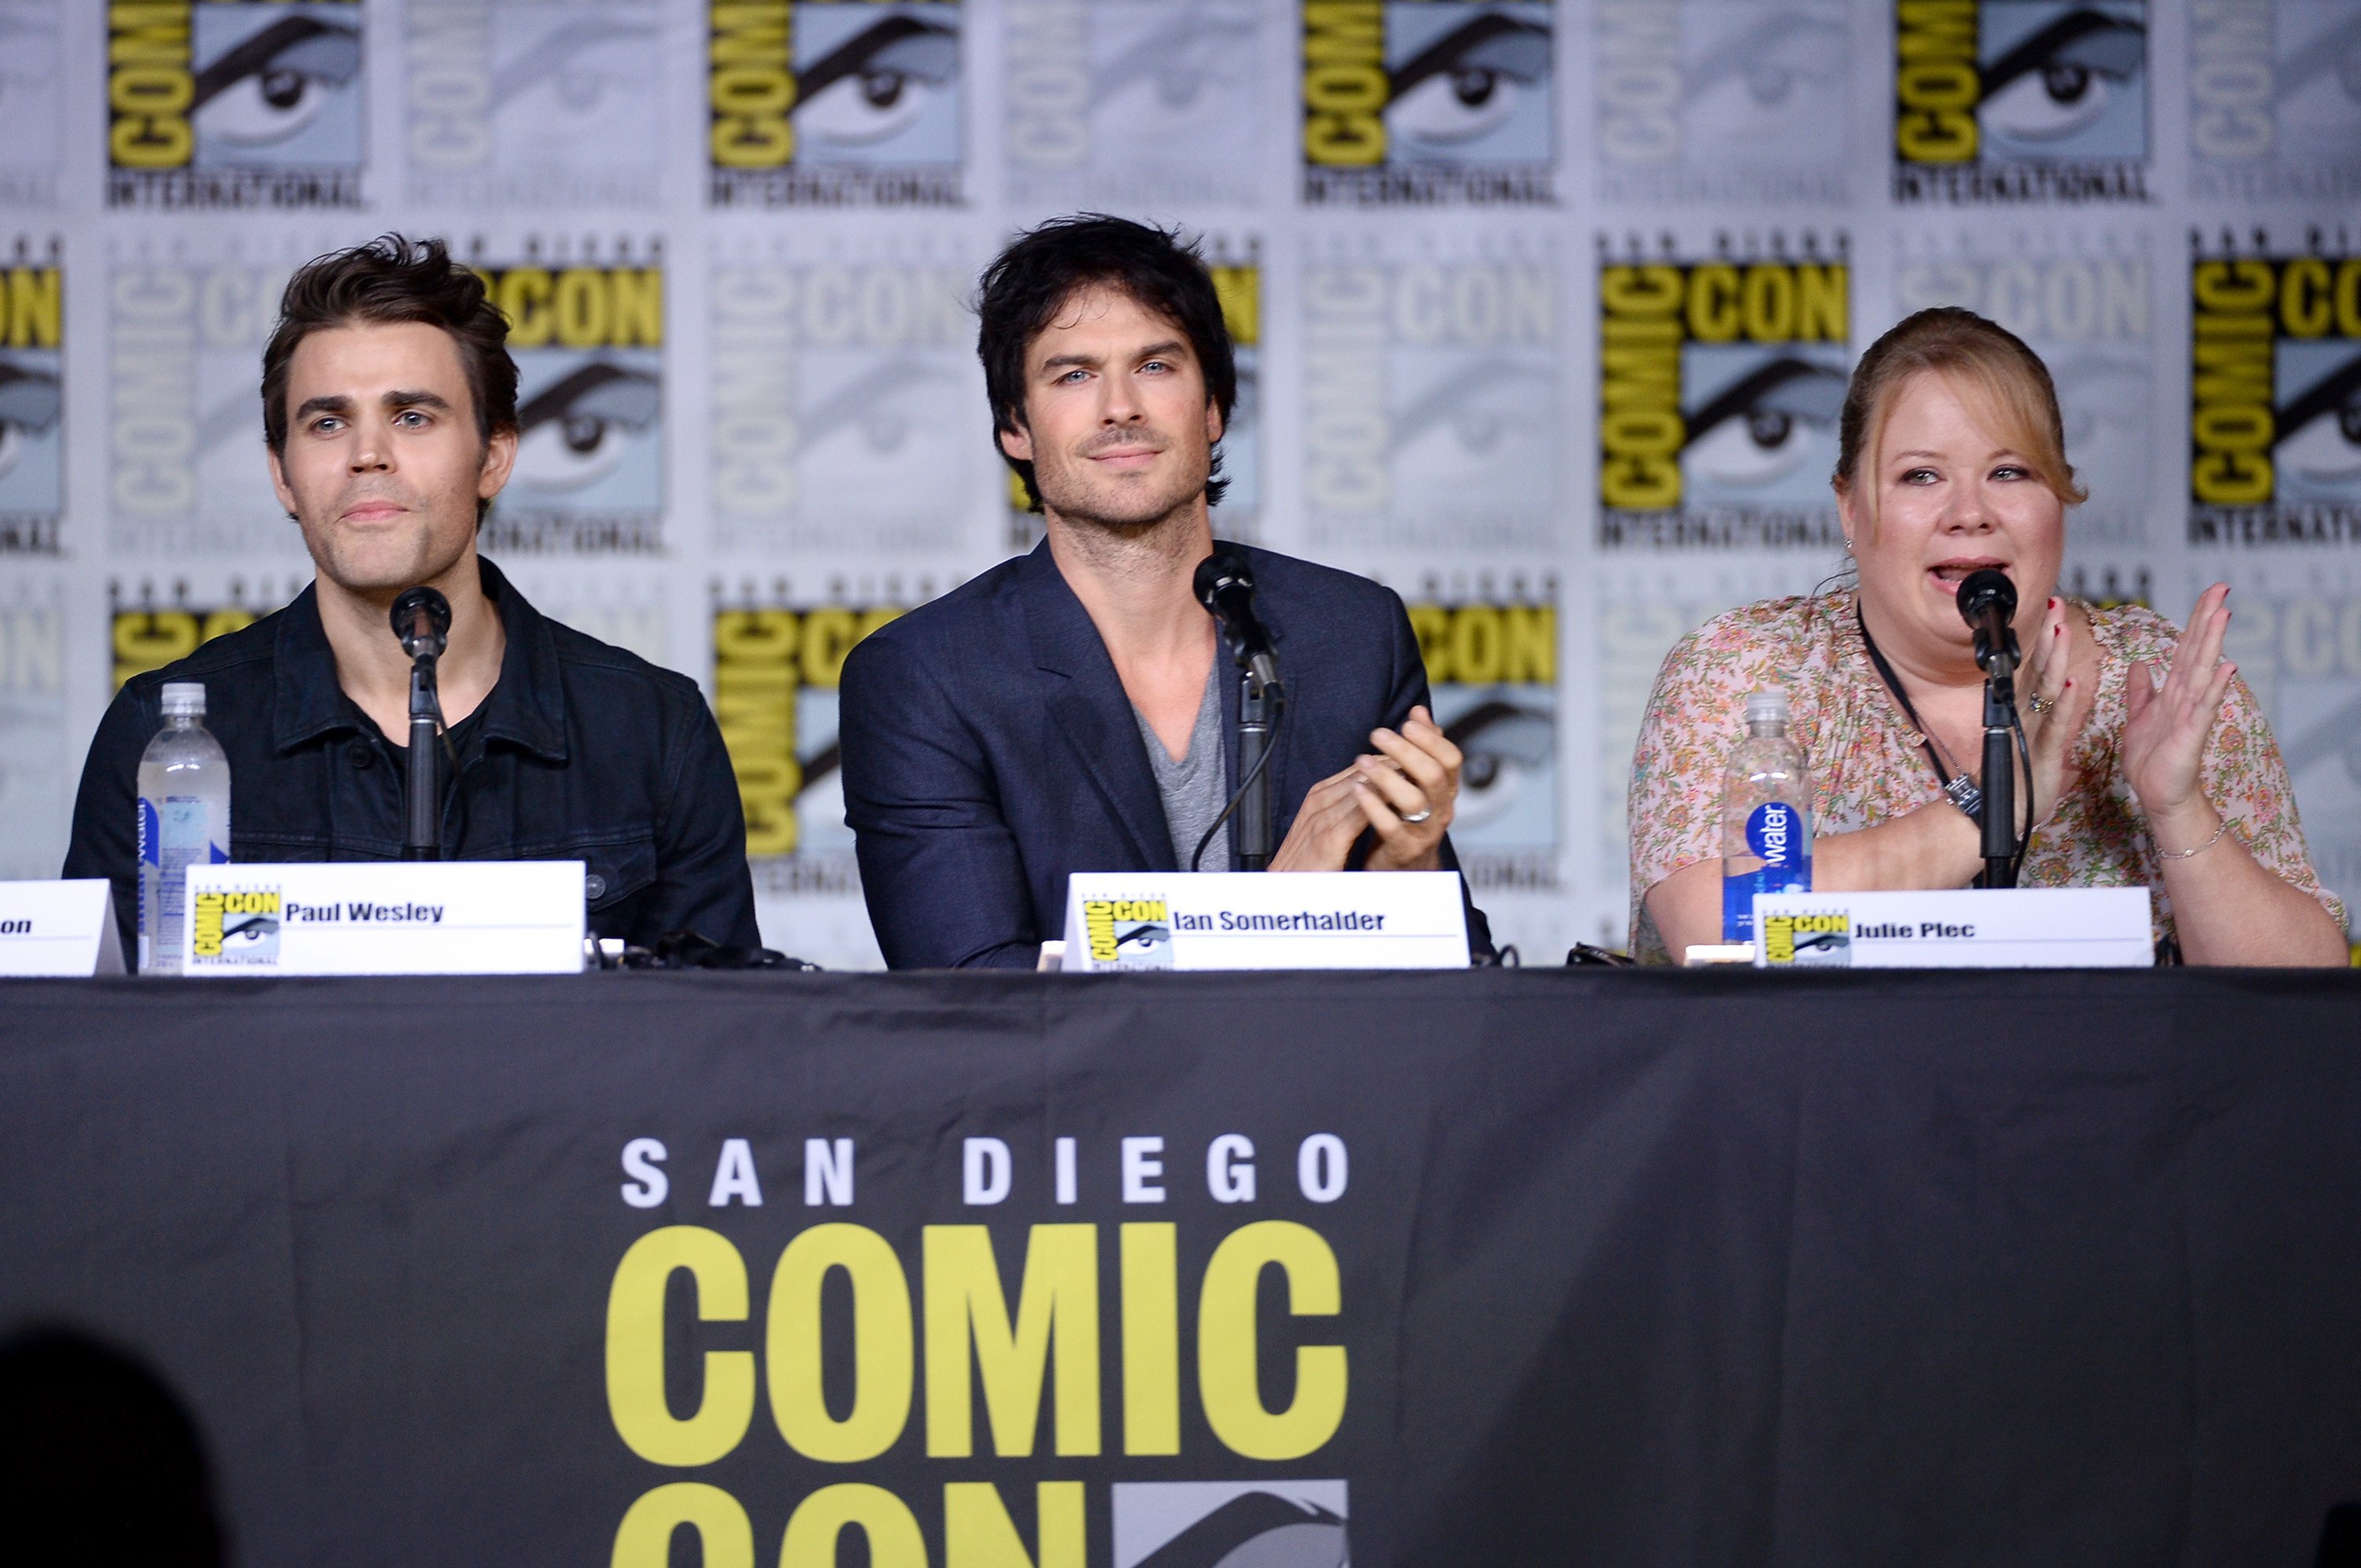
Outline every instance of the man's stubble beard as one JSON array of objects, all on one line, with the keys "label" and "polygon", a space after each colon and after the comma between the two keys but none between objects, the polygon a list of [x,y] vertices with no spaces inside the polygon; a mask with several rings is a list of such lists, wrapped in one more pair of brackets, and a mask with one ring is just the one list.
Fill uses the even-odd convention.
[{"label": "man's stubble beard", "polygon": [[[448,551],[439,547],[442,531],[417,497],[366,491],[338,495],[330,504],[328,519],[317,524],[299,521],[299,527],[318,574],[347,593],[363,597],[388,595],[442,577],[463,559],[477,532],[473,522]],[[335,520],[336,511],[358,498],[379,497],[404,505],[418,521],[398,534],[355,535],[345,533]]]},{"label": "man's stubble beard", "polygon": [[1151,499],[1147,505],[1116,515],[1094,503],[1083,484],[1066,485],[1066,476],[1084,471],[1092,459],[1079,456],[1064,473],[1049,477],[1036,464],[1035,486],[1045,510],[1087,532],[1120,542],[1139,541],[1194,518],[1211,476],[1211,448],[1207,448],[1193,475],[1179,477],[1165,496]]}]

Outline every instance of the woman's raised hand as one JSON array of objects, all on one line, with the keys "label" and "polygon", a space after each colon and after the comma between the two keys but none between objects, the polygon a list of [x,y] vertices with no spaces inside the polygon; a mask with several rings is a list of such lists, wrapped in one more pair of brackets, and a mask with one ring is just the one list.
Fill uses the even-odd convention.
[{"label": "woman's raised hand", "polygon": [[2121,741],[2123,768],[2160,843],[2201,838],[2213,830],[2215,813],[2202,794],[2199,774],[2204,751],[2236,668],[2219,657],[2231,614],[2226,610],[2227,584],[2216,583],[2202,595],[2167,671],[2153,663],[2137,664],[2127,674],[2126,718]]}]

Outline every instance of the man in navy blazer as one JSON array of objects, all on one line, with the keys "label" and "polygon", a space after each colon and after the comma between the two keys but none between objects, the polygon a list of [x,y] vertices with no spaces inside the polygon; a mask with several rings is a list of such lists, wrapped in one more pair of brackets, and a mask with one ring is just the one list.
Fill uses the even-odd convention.
[{"label": "man in navy blazer", "polygon": [[[1018,238],[984,273],[979,340],[998,447],[1046,518],[1043,544],[869,635],[851,653],[840,685],[842,784],[873,925],[891,967],[1035,967],[1041,942],[1060,936],[1070,872],[1182,870],[1202,839],[1205,869],[1233,869],[1227,826],[1215,818],[1240,782],[1228,740],[1238,718],[1238,682],[1191,587],[1197,565],[1214,551],[1208,510],[1221,496],[1218,443],[1236,394],[1232,349],[1212,280],[1195,253],[1164,232],[1111,217],[1059,219]],[[1279,848],[1270,870],[1456,870],[1447,836],[1462,758],[1433,721],[1418,644],[1398,595],[1368,580],[1268,552],[1227,545],[1247,561],[1290,698],[1268,765]],[[1488,930],[1471,906],[1471,945],[1488,955]]]}]

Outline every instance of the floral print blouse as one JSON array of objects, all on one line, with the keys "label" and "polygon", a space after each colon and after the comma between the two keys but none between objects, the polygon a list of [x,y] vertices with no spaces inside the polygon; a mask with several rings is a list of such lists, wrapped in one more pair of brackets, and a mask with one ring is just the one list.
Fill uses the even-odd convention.
[{"label": "floral print blouse", "polygon": [[[1682,640],[1664,661],[1643,719],[1629,787],[1631,954],[1641,962],[1674,962],[1642,900],[1646,891],[1679,868],[1721,855],[1720,800],[1725,760],[1743,731],[1743,698],[1751,691],[1784,685],[1791,699],[1790,734],[1807,754],[1818,835],[1872,827],[1942,797],[1915,730],[1871,663],[1860,630],[1854,588],[1819,595],[1765,600],[1721,614]],[[2126,714],[2125,683],[2136,662],[2169,662],[2180,632],[2169,620],[2141,607],[2103,609],[2083,604],[2098,649],[2100,678],[2095,706],[2069,758],[2070,788],[2051,822],[2035,834],[2021,873],[2021,886],[2146,885],[2153,890],[2153,921],[2159,940],[2173,930],[2156,848],[2120,762],[2119,742]],[[2259,862],[2324,905],[2343,930],[2345,910],[2321,884],[2305,848],[2289,775],[2268,725],[2245,681],[2234,678],[2200,768],[2203,790]]]}]

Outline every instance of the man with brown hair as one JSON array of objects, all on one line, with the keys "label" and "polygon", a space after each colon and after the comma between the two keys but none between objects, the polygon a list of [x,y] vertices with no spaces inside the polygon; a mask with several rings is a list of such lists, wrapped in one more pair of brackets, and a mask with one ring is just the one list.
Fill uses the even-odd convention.
[{"label": "man with brown hair", "polygon": [[590,932],[642,943],[683,928],[730,948],[758,945],[739,796],[716,724],[694,682],[540,616],[476,548],[480,518],[509,477],[517,449],[517,371],[504,346],[508,327],[474,273],[451,260],[441,243],[390,236],[313,260],[289,281],[261,383],[268,463],[280,501],[302,531],[317,578],[287,608],[123,687],[102,721],[85,763],[64,875],[110,877],[130,951],[139,855],[136,774],[141,751],[159,727],[159,689],[170,681],[207,686],[206,725],[228,753],[233,861],[392,860],[402,849],[410,661],[389,624],[393,598],[414,585],[440,590],[452,613],[439,678],[446,741],[442,832],[445,859],[582,859]]}]

